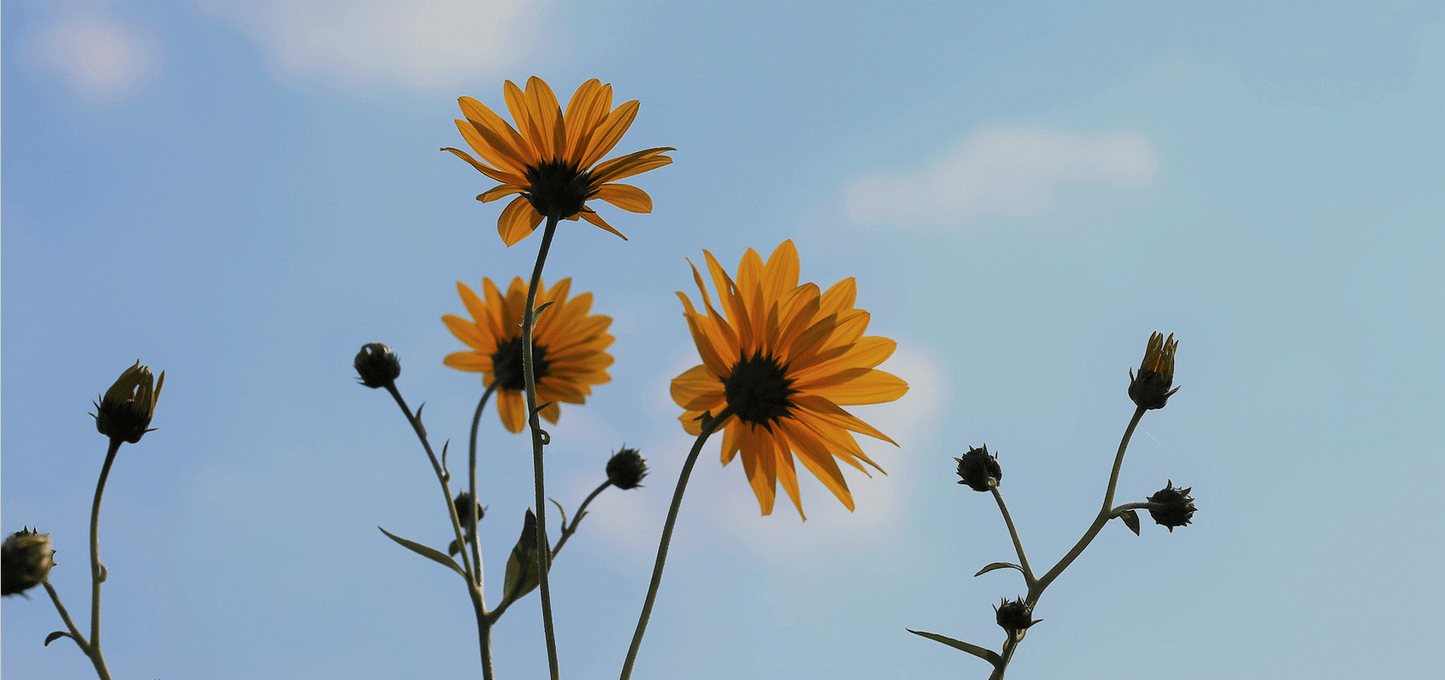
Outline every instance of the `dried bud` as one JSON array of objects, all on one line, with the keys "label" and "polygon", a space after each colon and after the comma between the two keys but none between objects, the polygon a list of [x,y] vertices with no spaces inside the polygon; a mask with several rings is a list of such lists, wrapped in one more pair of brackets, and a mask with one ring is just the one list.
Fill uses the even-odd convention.
[{"label": "dried bud", "polygon": [[401,372],[401,368],[398,357],[390,347],[381,343],[370,343],[363,346],[354,359],[354,367],[359,375],[359,383],[374,389],[392,385]]},{"label": "dried bud", "polygon": [[156,404],[164,382],[164,370],[157,381],[148,368],[137,363],[125,370],[95,405],[97,411],[93,414],[98,432],[113,439],[119,439],[133,444],[138,442],[147,431],[154,413]]},{"label": "dried bud", "polygon": [[1131,383],[1127,392],[1136,405],[1146,409],[1159,409],[1165,406],[1169,397],[1178,391],[1178,387],[1171,390],[1174,374],[1175,354],[1178,342],[1174,341],[1172,333],[1166,340],[1161,333],[1151,333],[1144,357],[1137,376],[1130,370]]},{"label": "dried bud", "polygon": [[1006,599],[1001,600],[1001,604],[995,607],[997,624],[1001,627],[1016,641],[1022,640],[1028,628],[1042,620],[1031,620],[1032,608],[1020,598],[1016,598],[1013,602]]},{"label": "dried bud", "polygon": [[20,594],[44,581],[54,564],[50,535],[26,528],[9,536],[0,548],[0,589],[5,596]]},{"label": "dried bud", "polygon": [[1165,488],[1152,495],[1147,499],[1151,505],[1147,509],[1157,524],[1164,526],[1172,533],[1173,528],[1187,525],[1191,523],[1192,517],[1196,510],[1194,500],[1190,494],[1192,487],[1184,488],[1174,488],[1170,479]]},{"label": "dried bud", "polygon": [[608,480],[612,485],[620,489],[625,490],[641,487],[640,482],[647,474],[648,468],[644,459],[636,449],[628,448],[624,447],[611,457],[606,466],[606,472]]},{"label": "dried bud", "polygon": [[961,480],[957,483],[967,485],[975,491],[986,492],[997,486],[1001,479],[1001,469],[995,454],[990,454],[985,445],[978,448],[970,447],[963,457],[956,457],[957,464],[957,473]]}]

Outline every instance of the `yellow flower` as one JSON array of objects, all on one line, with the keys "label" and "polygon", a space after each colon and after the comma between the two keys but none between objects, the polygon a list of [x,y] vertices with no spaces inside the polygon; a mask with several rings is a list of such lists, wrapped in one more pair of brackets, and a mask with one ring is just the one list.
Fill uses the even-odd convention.
[{"label": "yellow flower", "polygon": [[[569,299],[571,278],[561,280],[550,290],[539,280],[537,304],[553,303],[538,316],[532,341],[538,404],[552,403],[541,410],[541,415],[554,424],[560,416],[559,402],[582,404],[593,386],[611,381],[606,369],[614,360],[605,350],[615,339],[606,332],[612,320],[608,316],[588,314],[593,300],[590,291]],[[465,284],[457,282],[459,294],[473,319],[447,314],[442,319],[454,335],[472,349],[448,354],[443,363],[459,370],[483,373],[483,386],[496,387],[497,409],[506,428],[515,434],[524,430],[527,421],[521,328],[527,295],[527,282],[518,276],[512,281],[504,298],[491,279],[483,278],[484,300]]]},{"label": "yellow flower", "polygon": [[508,247],[527,237],[552,210],[562,219],[582,219],[626,239],[584,203],[595,197],[630,212],[647,213],[652,211],[652,200],[642,189],[615,181],[670,164],[671,158],[662,154],[673,147],[646,149],[598,163],[620,140],[637,115],[639,104],[635,99],[612,109],[612,88],[595,79],[582,83],[573,96],[564,115],[550,87],[536,76],[529,78],[525,92],[510,81],[505,82],[505,100],[517,129],[471,96],[458,99],[466,120],[455,120],[464,139],[481,160],[455,148],[446,148],[501,185],[476,196],[482,203],[519,193],[501,213],[497,229]]},{"label": "yellow flower", "polygon": [[862,462],[882,470],[862,452],[852,433],[856,432],[894,443],[885,435],[844,410],[841,406],[889,402],[899,398],[909,389],[902,379],[874,368],[892,355],[897,343],[884,337],[864,336],[871,315],[854,307],[856,288],[854,278],[844,279],[823,293],[813,282],[798,286],[799,262],[794,243],[785,240],[765,262],[750,248],[742,258],[735,283],[709,252],[704,251],[715,288],[719,292],[721,313],[712,304],[700,273],[692,268],[707,314],[699,313],[686,295],[680,292],[686,319],[703,362],[672,380],[671,396],[686,412],[679,418],[687,432],[700,435],[702,414],[719,415],[726,407],[732,413],[723,423],[722,463],[727,464],[740,452],[746,473],[764,515],[772,513],[778,480],[802,515],[794,455],[851,511],[855,505],[835,458],[867,473]]}]

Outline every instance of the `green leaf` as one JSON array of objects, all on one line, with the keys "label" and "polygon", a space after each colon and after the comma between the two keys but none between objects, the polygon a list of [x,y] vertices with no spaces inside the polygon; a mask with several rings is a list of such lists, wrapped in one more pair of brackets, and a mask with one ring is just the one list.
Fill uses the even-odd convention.
[{"label": "green leaf", "polygon": [[1024,572],[1023,568],[1019,565],[1007,562],[994,562],[987,565],[976,573],[974,576],[976,577],[989,572],[992,571],[1005,568],[1011,568],[1017,570],[1022,574]]},{"label": "green leaf", "polygon": [[1135,510],[1128,510],[1118,515],[1126,525],[1136,536],[1140,535],[1140,520]]},{"label": "green leaf", "polygon": [[395,535],[378,526],[379,530],[394,541],[406,548],[420,555],[449,568],[465,578],[466,574],[456,563],[447,556],[437,550],[410,540]]},{"label": "green leaf", "polygon": [[996,666],[1001,660],[999,655],[995,652],[972,644],[934,633],[905,629],[912,633],[939,642],[946,645],[972,654]]},{"label": "green leaf", "polygon": [[536,517],[532,510],[528,509],[524,519],[524,526],[517,542],[512,550],[507,563],[504,579],[504,598],[509,601],[521,598],[539,585],[540,579],[538,564]]},{"label": "green leaf", "polygon": [[69,637],[74,639],[69,632],[62,631],[54,631],[47,636],[44,641],[44,646],[48,646],[52,642],[62,637]]}]

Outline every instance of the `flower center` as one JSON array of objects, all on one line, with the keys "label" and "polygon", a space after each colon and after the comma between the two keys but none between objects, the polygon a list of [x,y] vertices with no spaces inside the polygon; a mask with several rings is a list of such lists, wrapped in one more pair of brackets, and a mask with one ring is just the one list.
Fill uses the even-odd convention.
[{"label": "flower center", "polygon": [[528,167],[525,176],[530,186],[530,190],[527,196],[534,209],[540,214],[546,216],[554,207],[558,212],[560,217],[565,219],[583,211],[590,187],[589,173],[580,170],[574,165],[558,161],[546,161],[537,166]]},{"label": "flower center", "polygon": [[771,429],[771,423],[789,414],[792,406],[789,397],[798,392],[790,387],[794,381],[786,376],[786,371],[773,357],[757,352],[750,358],[745,358],[735,365],[730,375],[724,380],[725,396],[728,404],[742,421]]},{"label": "flower center", "polygon": [[[498,389],[521,391],[525,391],[524,360],[522,338],[518,336],[500,343],[496,352],[492,355],[494,383]],[[533,341],[533,363],[537,381],[539,381],[548,374],[548,365],[545,348]]]}]

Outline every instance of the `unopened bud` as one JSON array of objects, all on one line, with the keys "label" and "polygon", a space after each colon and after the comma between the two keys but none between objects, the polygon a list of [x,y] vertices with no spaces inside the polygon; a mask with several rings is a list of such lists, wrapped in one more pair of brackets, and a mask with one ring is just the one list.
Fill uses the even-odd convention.
[{"label": "unopened bud", "polygon": [[146,432],[154,414],[156,404],[164,382],[164,371],[160,373],[159,381],[155,379],[148,367],[140,365],[138,360],[135,365],[125,370],[95,405],[96,413],[92,414],[96,421],[96,428],[102,434],[113,439],[119,439],[133,444],[138,442]]},{"label": "unopened bud", "polygon": [[0,583],[0,594],[7,596],[19,594],[43,582],[54,565],[50,535],[26,528],[9,536],[0,547]]},{"label": "unopened bud", "polygon": [[627,490],[639,487],[642,479],[647,475],[648,467],[644,459],[636,449],[628,448],[624,447],[611,457],[606,466],[606,472],[608,480],[613,486],[623,490]]},{"label": "unopened bud", "polygon": [[958,462],[957,473],[960,478],[959,484],[965,484],[975,491],[986,492],[997,486],[1001,479],[1001,469],[995,454],[990,454],[985,445],[978,448],[970,447],[964,456],[954,458]]},{"label": "unopened bud", "polygon": [[363,346],[354,359],[354,367],[358,374],[360,383],[374,389],[392,385],[401,372],[399,360],[394,351],[387,345],[380,343],[370,343]]}]

